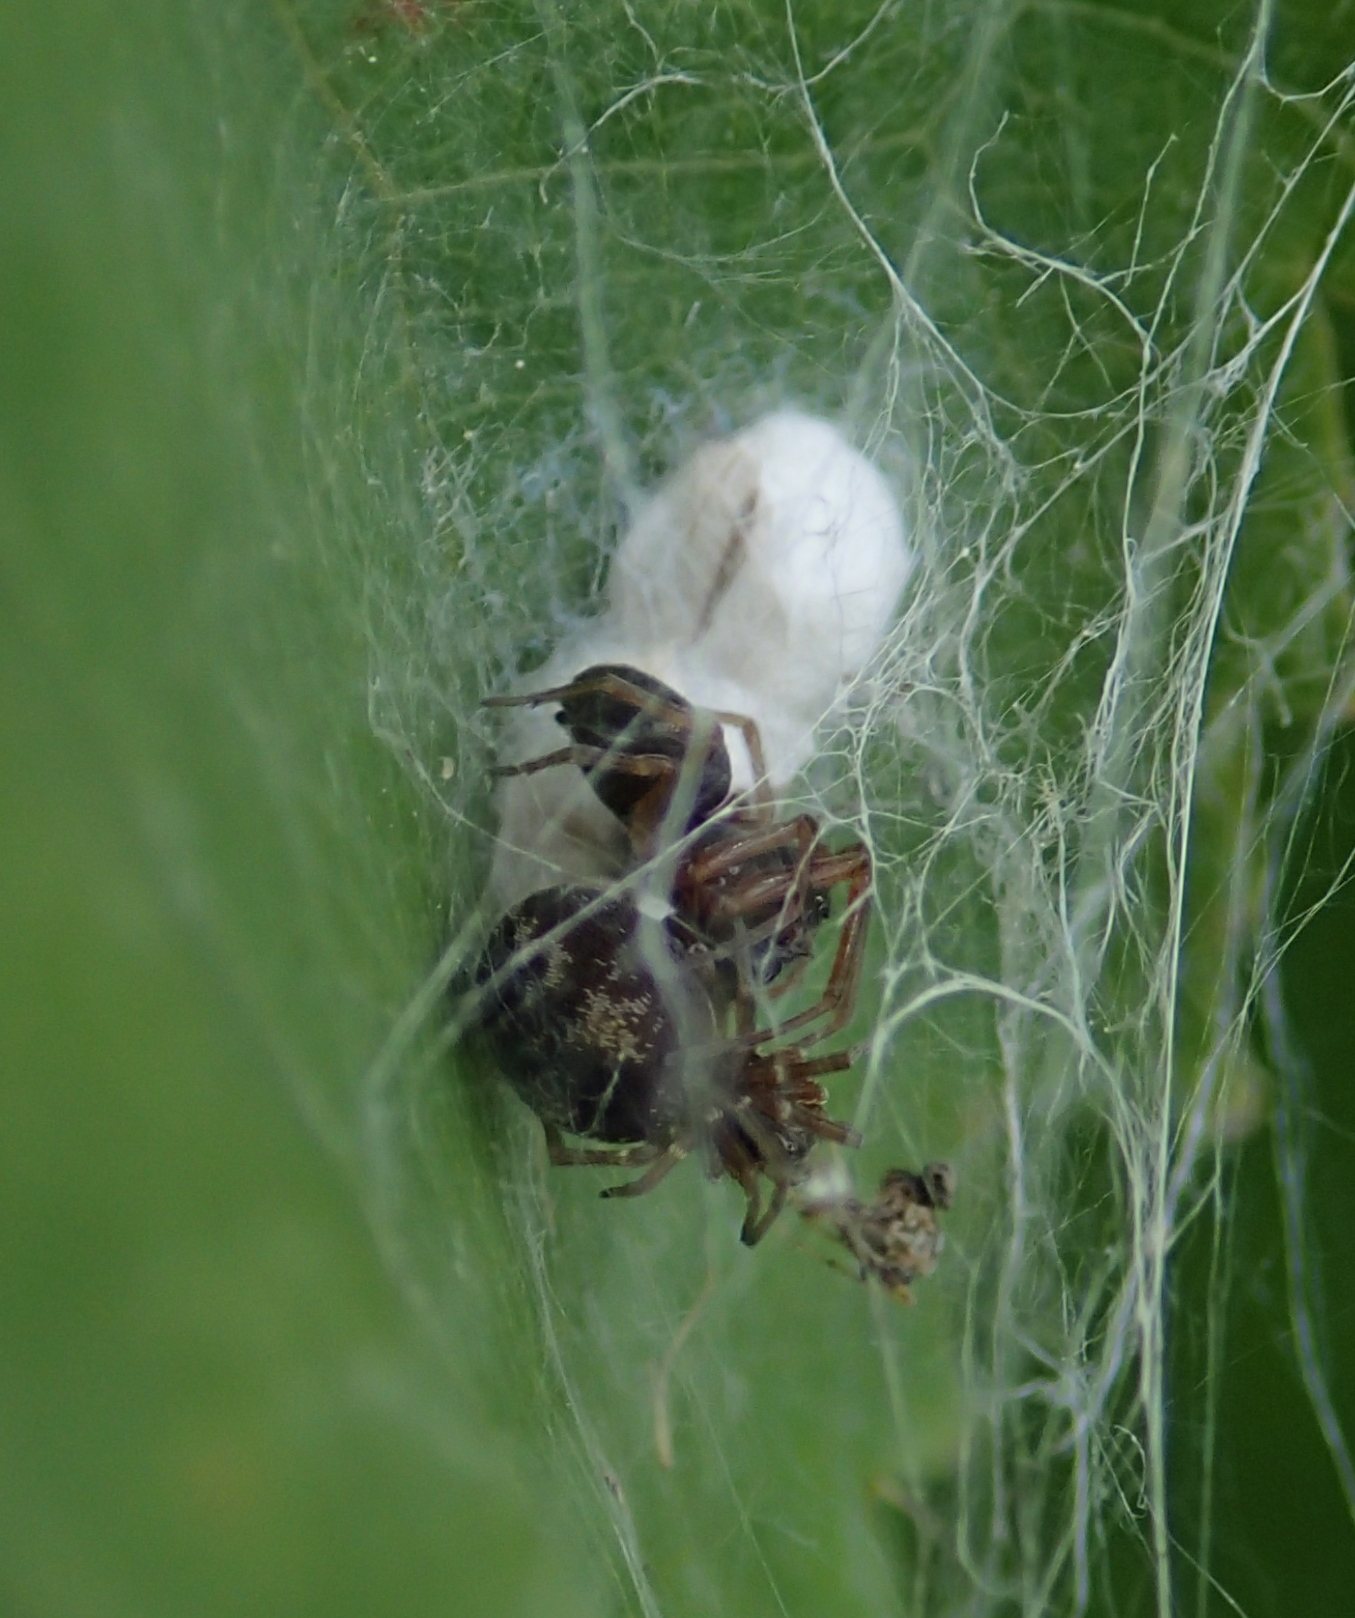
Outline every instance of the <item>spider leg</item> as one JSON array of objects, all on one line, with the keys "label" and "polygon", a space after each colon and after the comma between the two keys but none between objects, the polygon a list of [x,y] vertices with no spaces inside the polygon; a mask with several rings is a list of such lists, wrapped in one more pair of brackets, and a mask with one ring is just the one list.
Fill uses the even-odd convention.
[{"label": "spider leg", "polygon": [[759,1213],[760,1198],[756,1188],[744,1187],[748,1197],[748,1205],[739,1240],[745,1245],[751,1247],[760,1242],[784,1208],[787,1196],[787,1184],[778,1179],[774,1184],[772,1196],[765,1213]]},{"label": "spider leg", "polygon": [[[752,826],[724,824],[714,842],[696,848],[680,866],[676,899],[680,909],[686,908],[707,932],[718,937],[743,919],[775,904],[780,912],[746,930],[746,941],[753,946],[802,921],[810,893],[809,870],[819,824],[809,815],[800,815],[786,821]],[[791,848],[799,854],[792,865],[757,874],[724,892],[719,879],[747,864]]]},{"label": "spider leg", "polygon": [[817,1044],[839,1032],[849,1020],[855,1007],[864,960],[870,912],[871,860],[865,845],[861,844],[837,854],[813,857],[809,875],[810,891],[822,891],[845,882],[848,889],[848,903],[829,977],[819,1001],[762,1037],[784,1036],[824,1019],[809,1037],[800,1039],[801,1048]]},{"label": "spider leg", "polygon": [[580,1148],[565,1144],[559,1129],[551,1125],[544,1125],[549,1159],[553,1166],[598,1166],[625,1167],[651,1163],[660,1155],[662,1149],[650,1143],[616,1147]]},{"label": "spider leg", "polygon": [[643,778],[658,779],[673,773],[673,761],[664,755],[650,754],[627,754],[579,743],[575,743],[534,759],[512,764],[491,766],[489,774],[499,778],[529,774],[565,764],[575,764],[585,772],[603,765],[613,773]]},{"label": "spider leg", "polygon": [[661,1151],[653,1160],[645,1172],[636,1180],[606,1188],[600,1194],[604,1199],[639,1196],[648,1192],[658,1185],[686,1155],[686,1148],[674,1142]]},{"label": "spider leg", "polygon": [[759,1129],[755,1119],[741,1118],[737,1124],[731,1116],[717,1125],[707,1143],[710,1159],[708,1171],[711,1179],[726,1175],[737,1183],[745,1196],[746,1206],[740,1238],[746,1245],[753,1245],[762,1233],[760,1172],[763,1161],[760,1147],[755,1144]]},{"label": "spider leg", "polygon": [[505,778],[531,774],[561,765],[576,764],[581,769],[586,769],[604,757],[603,750],[575,745],[569,745],[532,759],[512,764],[500,764],[490,767],[489,774],[494,778]]},{"label": "spider leg", "polygon": [[[863,1142],[860,1133],[851,1126],[828,1117],[823,1110],[826,1094],[816,1080],[819,1075],[843,1071],[850,1067],[855,1053],[848,1049],[819,1058],[805,1059],[797,1046],[778,1051],[753,1053],[745,1065],[745,1081],[755,1109],[751,1117],[743,1119],[745,1128],[754,1131],[767,1163],[778,1161],[773,1139],[765,1139],[765,1130],[758,1130],[759,1113],[770,1122],[790,1123],[809,1134],[845,1146],[859,1147]],[[767,1170],[772,1179],[781,1179],[779,1175]]]},{"label": "spider leg", "polygon": [[492,708],[535,706],[554,701],[570,703],[592,696],[610,697],[631,706],[641,714],[684,731],[691,729],[691,708],[679,694],[655,681],[663,689],[657,690],[627,677],[620,666],[599,665],[584,670],[571,681],[532,693],[489,697],[482,700],[482,706]]},{"label": "spider leg", "polygon": [[771,805],[771,791],[767,770],[765,755],[758,725],[751,717],[723,710],[714,710],[714,716],[721,724],[730,726],[740,732],[747,748],[753,773],[753,784],[749,794],[753,802],[764,812]]},{"label": "spider leg", "polygon": [[[819,826],[812,816],[804,814],[789,819],[751,827],[731,826],[713,845],[695,849],[687,862],[687,870],[694,881],[703,884],[713,881],[752,859],[790,847],[799,848],[802,864],[809,861]],[[758,880],[758,885],[780,885],[784,890],[793,887],[798,876],[798,864],[795,873],[774,870]]]},{"label": "spider leg", "polygon": [[524,706],[528,707],[539,705],[552,700],[557,700],[561,693],[570,689],[567,685],[530,693],[498,695],[482,698],[480,706],[486,708],[506,708]]},{"label": "spider leg", "polygon": [[799,1056],[799,1048],[796,1048],[793,1069],[796,1079],[813,1078],[825,1074],[846,1071],[859,1059],[862,1048],[858,1047],[835,1052],[821,1057],[805,1059]]},{"label": "spider leg", "polygon": [[760,1222],[761,1196],[760,1184],[755,1169],[750,1166],[746,1171],[737,1177],[740,1187],[746,1198],[745,1216],[740,1233],[740,1240],[746,1245],[755,1245],[755,1241],[750,1241],[750,1235],[756,1231]]},{"label": "spider leg", "polygon": [[791,1106],[791,1115],[795,1122],[818,1137],[839,1145],[861,1148],[864,1138],[855,1128],[827,1117],[818,1109],[797,1104]]}]

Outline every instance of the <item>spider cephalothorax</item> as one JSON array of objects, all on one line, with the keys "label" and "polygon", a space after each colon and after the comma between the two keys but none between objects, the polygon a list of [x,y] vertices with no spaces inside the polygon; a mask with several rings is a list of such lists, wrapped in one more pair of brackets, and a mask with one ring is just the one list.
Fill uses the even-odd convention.
[{"label": "spider cephalothorax", "polygon": [[[579,885],[534,892],[499,920],[476,970],[482,997],[480,1024],[509,1080],[543,1121],[553,1163],[646,1167],[639,1179],[604,1191],[607,1197],[648,1192],[685,1156],[701,1152],[712,1175],[735,1178],[748,1200],[741,1238],[754,1245],[774,1220],[815,1139],[858,1144],[854,1130],[827,1117],[819,1075],[847,1067],[847,1052],[811,1060],[795,1045],[765,1052],[726,1032],[731,976],[714,962],[707,948],[680,919],[650,919],[624,893]],[[761,1208],[761,1181],[773,1184],[770,1205]],[[579,1147],[564,1144],[564,1133],[595,1144]]]}]

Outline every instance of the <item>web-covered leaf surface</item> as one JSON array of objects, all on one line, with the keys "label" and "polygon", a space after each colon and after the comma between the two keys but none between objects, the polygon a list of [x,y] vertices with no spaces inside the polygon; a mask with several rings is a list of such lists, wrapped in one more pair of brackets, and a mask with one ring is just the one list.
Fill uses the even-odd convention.
[{"label": "web-covered leaf surface", "polygon": [[[1348,691],[1350,468],[1340,356],[1354,290],[1352,82],[1335,6],[1322,31],[1300,6],[902,5],[434,5],[335,20],[329,7],[284,5],[288,34],[332,115],[339,230],[358,280],[399,336],[402,406],[419,414],[427,539],[375,585],[369,607],[372,724],[411,770],[446,837],[453,918],[472,913],[492,831],[482,779],[492,739],[475,700],[539,660],[594,601],[615,534],[647,484],[702,436],[790,400],[844,420],[896,481],[922,561],[900,622],[853,714],[803,784],[804,796],[869,837],[879,872],[874,988],[857,1029],[869,1049],[845,1097],[868,1141],[864,1170],[948,1156],[962,1186],[944,1265],[912,1313],[881,1307],[816,1264],[792,1231],[751,1257],[736,1250],[727,1188],[673,1183],[633,1207],[599,1207],[592,1184],[537,1171],[529,1127],[505,1106],[500,1167],[541,1356],[540,1421],[583,1528],[616,1563],[626,1611],[1166,1612],[1193,1559],[1207,1566],[1213,1525],[1175,1517],[1165,1377],[1174,1242],[1226,1170],[1228,1143],[1269,1108],[1261,993],[1288,934],[1277,896],[1293,814]],[[375,1107],[407,1102],[410,1123],[373,1144],[371,1166],[406,1233],[420,1229],[440,1107],[423,1067],[386,1060],[371,1076]],[[450,1310],[457,1288],[435,1272],[423,1279]]]}]

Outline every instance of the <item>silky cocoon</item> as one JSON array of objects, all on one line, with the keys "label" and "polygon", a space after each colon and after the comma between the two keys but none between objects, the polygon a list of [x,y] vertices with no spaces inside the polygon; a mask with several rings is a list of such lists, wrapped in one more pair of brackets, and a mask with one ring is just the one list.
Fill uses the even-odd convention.
[{"label": "silky cocoon", "polygon": [[607,582],[611,615],[624,637],[647,651],[650,672],[683,671],[690,685],[671,679],[690,699],[723,708],[733,703],[697,695],[697,685],[740,693],[746,711],[760,726],[770,782],[784,787],[814,752],[814,731],[875,655],[916,559],[905,538],[899,505],[882,475],[830,422],[795,410],[781,410],[733,436],[703,445],[652,495],[620,542]]}]

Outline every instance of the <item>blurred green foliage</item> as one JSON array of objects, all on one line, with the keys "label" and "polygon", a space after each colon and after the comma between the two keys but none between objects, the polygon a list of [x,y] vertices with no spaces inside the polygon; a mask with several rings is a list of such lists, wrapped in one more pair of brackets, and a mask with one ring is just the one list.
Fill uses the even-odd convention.
[{"label": "blurred green foliage", "polygon": [[[428,849],[411,827],[403,778],[365,728],[366,653],[357,611],[365,579],[352,531],[371,518],[358,465],[317,498],[298,424],[329,388],[351,400],[362,322],[331,279],[312,163],[324,129],[301,94],[299,67],[267,9],[237,8],[230,33],[213,6],[9,8],[0,27],[4,114],[0,507],[4,507],[0,911],[5,919],[0,1237],[4,1253],[0,1606],[8,1614],[592,1612],[600,1571],[588,1571],[562,1505],[541,1492],[543,1435],[504,1415],[533,1399],[532,1357],[504,1341],[513,1317],[471,1280],[434,1335],[419,1322],[383,1260],[374,1197],[358,1161],[359,1077],[433,948]],[[461,1226],[491,1276],[505,1255],[502,1225],[485,1195],[481,1227]],[[444,1172],[477,1180],[473,1156],[448,1149]],[[401,421],[391,428],[386,471],[398,479]]]}]

